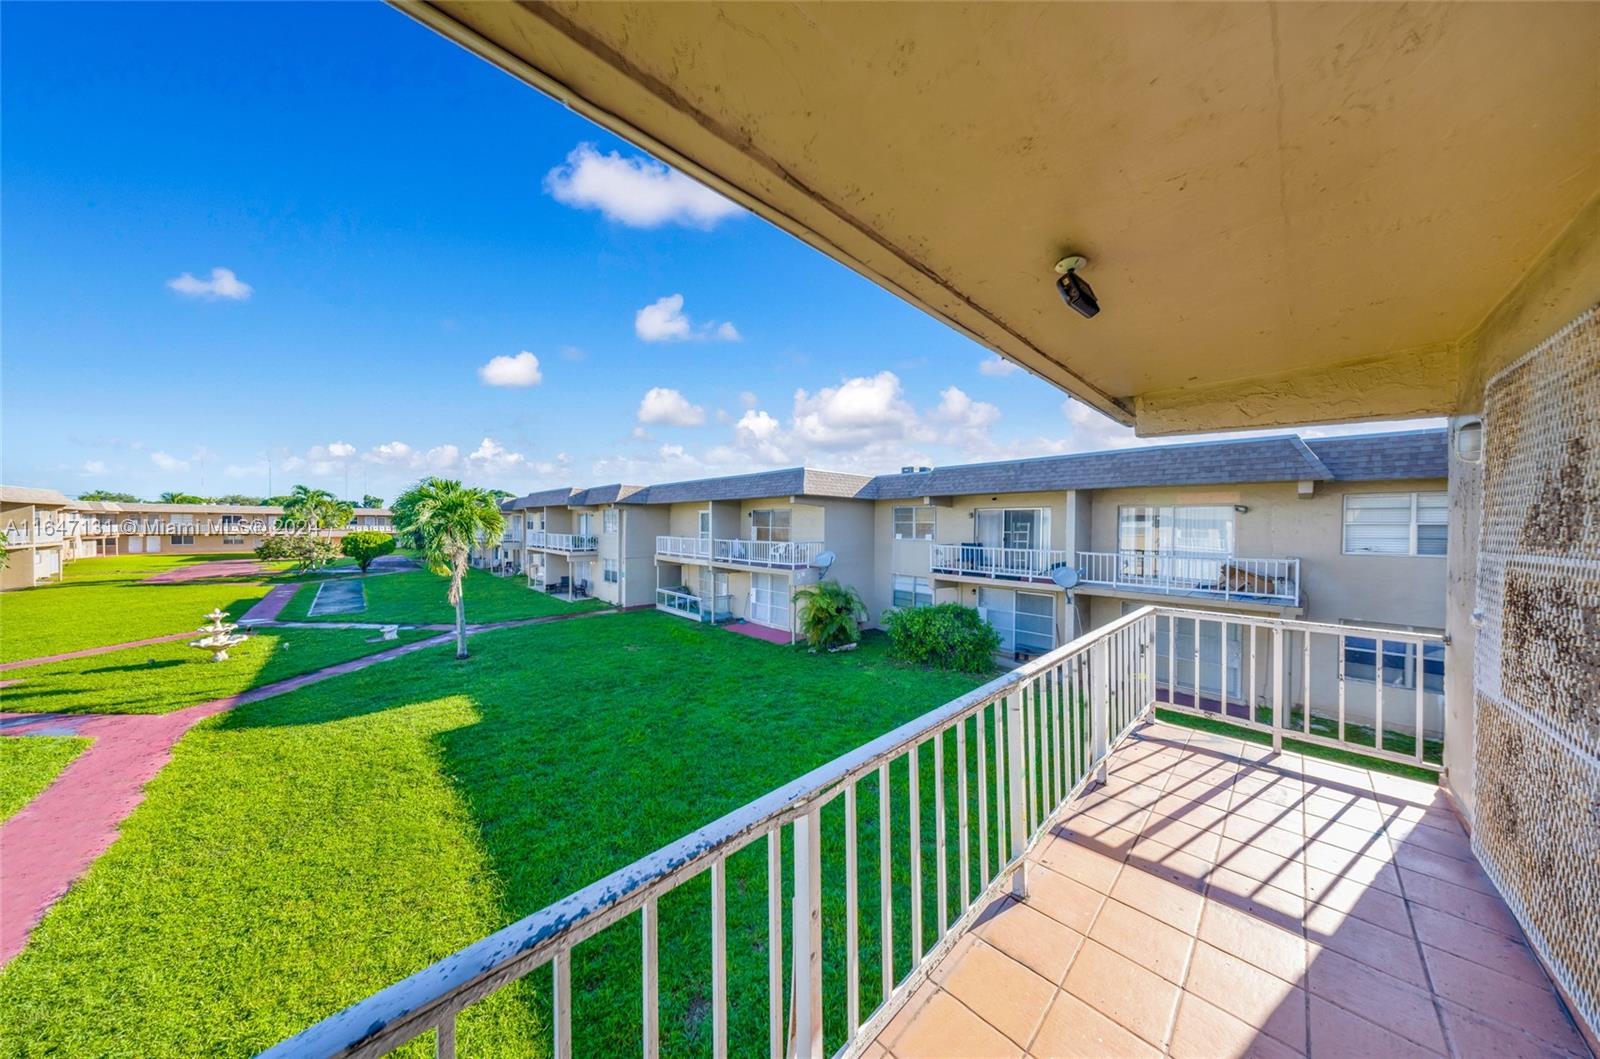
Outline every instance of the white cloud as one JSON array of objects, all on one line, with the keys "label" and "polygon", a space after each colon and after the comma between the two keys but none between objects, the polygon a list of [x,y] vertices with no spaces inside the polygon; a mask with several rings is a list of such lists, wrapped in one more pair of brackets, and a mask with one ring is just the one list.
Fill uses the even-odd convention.
[{"label": "white cloud", "polygon": [[917,433],[918,420],[914,410],[902,395],[900,381],[893,372],[883,371],[875,375],[847,379],[838,386],[823,388],[814,395],[801,388],[794,394],[793,429],[799,440],[807,445],[827,449],[852,448],[878,441],[908,438]]},{"label": "white cloud", "polygon": [[527,464],[526,458],[523,454],[509,450],[501,443],[490,437],[484,437],[478,447],[467,458],[469,465],[474,469],[486,474],[502,475],[525,468]]},{"label": "white cloud", "polygon": [[1091,451],[1138,446],[1144,444],[1156,443],[1164,439],[1139,439],[1131,427],[1122,426],[1091,406],[1068,396],[1062,403],[1061,408],[1069,423],[1072,434],[1072,451]]},{"label": "white cloud", "polygon": [[708,230],[725,219],[741,214],[742,209],[721,195],[677,171],[644,156],[623,157],[615,151],[601,155],[591,143],[581,143],[570,152],[564,164],[549,171],[544,180],[544,189],[557,201],[576,208],[597,210],[612,221],[639,228],[653,228],[670,223]]},{"label": "white cloud", "polygon": [[637,416],[640,423],[685,427],[702,425],[707,417],[702,406],[694,405],[677,389],[655,387],[646,392],[638,407]]},{"label": "white cloud", "polygon": [[90,476],[104,474],[107,470],[107,466],[102,460],[88,460],[83,463],[80,471],[81,475]]},{"label": "white cloud", "polygon": [[543,379],[539,359],[532,352],[522,351],[514,356],[504,355],[495,356],[478,369],[479,378],[487,385],[499,387],[530,387],[538,385]]},{"label": "white cloud", "polygon": [[980,362],[977,368],[982,375],[997,377],[1007,377],[1020,370],[1019,365],[995,355]]},{"label": "white cloud", "polygon": [[759,403],[759,399],[755,393],[750,391],[742,391],[739,396],[739,400],[742,407],[747,408],[754,408]]},{"label": "white cloud", "polygon": [[329,454],[333,457],[343,459],[355,455],[357,450],[355,446],[345,442],[334,442],[326,447]]},{"label": "white cloud", "polygon": [[176,458],[165,452],[157,450],[150,454],[151,461],[161,470],[171,472],[187,470],[190,464],[186,461]]},{"label": "white cloud", "polygon": [[212,269],[209,279],[200,279],[187,272],[166,282],[168,288],[184,296],[202,298],[208,300],[247,300],[253,294],[253,286],[238,279],[231,269],[217,267]]},{"label": "white cloud", "polygon": [[635,319],[635,334],[642,340],[648,342],[705,341],[742,341],[742,335],[731,322],[714,323],[708,322],[694,323],[684,311],[684,297],[676,293],[661,298],[637,311]]}]

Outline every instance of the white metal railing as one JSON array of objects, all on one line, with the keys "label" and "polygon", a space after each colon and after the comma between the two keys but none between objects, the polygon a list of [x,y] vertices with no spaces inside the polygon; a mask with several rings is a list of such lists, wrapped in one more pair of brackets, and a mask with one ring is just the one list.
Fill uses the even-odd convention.
[{"label": "white metal railing", "polygon": [[576,534],[536,531],[528,535],[527,547],[545,550],[570,553],[589,552],[597,550],[597,536]]},{"label": "white metal railing", "polygon": [[739,539],[719,539],[713,541],[712,561],[743,566],[790,569],[810,566],[825,549],[822,541],[770,541]]},{"label": "white metal railing", "polygon": [[1276,749],[1285,737],[1436,770],[1442,769],[1444,730],[1444,636],[1424,632],[1264,618],[1212,611],[1159,608],[1156,613],[1155,697],[1159,705],[1271,734]]},{"label": "white metal railing", "polygon": [[661,556],[673,558],[708,560],[711,554],[711,539],[688,536],[672,536],[662,535],[656,537],[656,553]]},{"label": "white metal railing", "polygon": [[668,588],[657,588],[656,593],[656,606],[661,609],[698,619],[708,615],[713,621],[718,614],[728,614],[731,610],[731,595],[724,594],[711,597],[708,611],[707,606],[707,599],[696,594]]},{"label": "white metal railing", "polygon": [[7,547],[19,547],[26,546],[32,543],[32,535],[29,529],[19,528],[7,530],[5,534],[5,543]]},{"label": "white metal railing", "polygon": [[[282,1042],[265,1054],[275,1057],[379,1055],[435,1029],[438,1055],[454,1056],[456,1017],[474,1002],[546,965],[552,965],[551,1053],[564,1059],[572,1054],[572,953],[575,945],[638,913],[642,934],[640,968],[643,1004],[641,1054],[654,1058],[660,1050],[658,933],[661,898],[702,874],[709,876],[711,1044],[715,1059],[729,1055],[728,857],[765,840],[768,1035],[769,1056],[855,1055],[865,1048],[992,898],[1008,889],[1025,893],[1024,853],[1085,784],[1104,777],[1107,754],[1150,708],[1155,688],[1145,659],[1155,643],[1155,610],[1146,606],[914,720]],[[842,800],[844,899],[841,917],[822,902],[822,809]],[[861,916],[858,866],[861,817],[877,847],[878,891],[875,916]],[[842,990],[823,991],[823,931],[843,933],[842,954]],[[896,976],[894,920],[908,916],[911,969]],[[879,951],[879,988],[863,996],[862,941]],[[824,1041],[824,1004],[843,1003],[844,1038]],[[783,915],[785,829],[792,844],[790,916]],[[932,917],[923,887],[930,863],[933,870]],[[924,837],[923,813],[932,814],[932,843]],[[894,834],[891,804],[907,819]],[[864,780],[876,797],[857,799]],[[791,988],[784,988],[786,939]]]},{"label": "white metal railing", "polygon": [[932,547],[931,563],[933,572],[997,579],[1049,583],[1053,569],[1073,567],[1072,554],[1065,550],[989,547],[971,544],[937,544]]},{"label": "white metal railing", "polygon": [[1300,596],[1300,560],[1296,558],[1253,558],[1219,554],[1132,551],[1104,552],[1077,552],[1077,569],[1084,584],[1149,592],[1198,595],[1222,599],[1263,600],[1297,606]]}]

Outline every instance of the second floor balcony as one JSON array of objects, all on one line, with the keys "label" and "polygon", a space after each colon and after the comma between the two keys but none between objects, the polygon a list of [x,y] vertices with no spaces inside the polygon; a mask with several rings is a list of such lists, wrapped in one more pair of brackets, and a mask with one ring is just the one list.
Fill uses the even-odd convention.
[{"label": "second floor balcony", "polygon": [[577,554],[592,553],[597,550],[598,539],[595,535],[560,533],[541,531],[527,533],[527,547],[538,550],[566,554]]},{"label": "second floor balcony", "polygon": [[1296,558],[1256,558],[1231,555],[1182,552],[1117,551],[1113,552],[1077,552],[1077,568],[1083,585],[1136,592],[1230,601],[1261,602],[1279,606],[1300,606],[1300,560]]},{"label": "second floor balcony", "polygon": [[932,545],[931,568],[934,573],[991,580],[1024,582],[1047,585],[1053,583],[1052,573],[1059,568],[1072,568],[1072,553],[1064,550],[994,547],[971,543]]},{"label": "second floor balcony", "polygon": [[783,541],[736,539],[719,539],[663,535],[657,537],[656,554],[660,558],[766,569],[801,569],[813,565],[826,548],[822,541]]}]

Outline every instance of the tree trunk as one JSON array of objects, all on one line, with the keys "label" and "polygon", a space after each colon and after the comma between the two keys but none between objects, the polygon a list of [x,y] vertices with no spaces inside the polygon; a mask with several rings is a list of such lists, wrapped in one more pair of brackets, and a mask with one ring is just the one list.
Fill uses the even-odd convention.
[{"label": "tree trunk", "polygon": [[464,605],[464,595],[458,595],[455,605],[456,615],[457,660],[463,660],[469,657],[467,645],[466,623]]}]

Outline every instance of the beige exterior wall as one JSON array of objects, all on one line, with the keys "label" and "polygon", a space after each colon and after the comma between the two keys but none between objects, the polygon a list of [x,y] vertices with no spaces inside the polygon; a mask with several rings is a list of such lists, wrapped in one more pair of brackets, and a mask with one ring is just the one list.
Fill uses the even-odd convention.
[{"label": "beige exterior wall", "polygon": [[619,553],[621,561],[619,595],[620,605],[631,607],[653,605],[656,583],[655,559],[655,537],[668,533],[670,513],[666,505],[621,505]]}]

